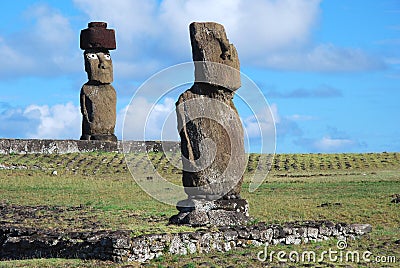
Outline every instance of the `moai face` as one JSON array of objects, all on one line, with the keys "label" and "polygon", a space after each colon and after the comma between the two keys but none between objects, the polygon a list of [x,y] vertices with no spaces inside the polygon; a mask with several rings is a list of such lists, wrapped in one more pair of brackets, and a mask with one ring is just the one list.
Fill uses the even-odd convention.
[{"label": "moai face", "polygon": [[113,82],[113,71],[112,60],[109,51],[107,50],[91,49],[93,50],[87,50],[84,52],[85,64],[85,71],[87,72],[89,81],[94,81],[98,82],[102,84],[107,84]]}]

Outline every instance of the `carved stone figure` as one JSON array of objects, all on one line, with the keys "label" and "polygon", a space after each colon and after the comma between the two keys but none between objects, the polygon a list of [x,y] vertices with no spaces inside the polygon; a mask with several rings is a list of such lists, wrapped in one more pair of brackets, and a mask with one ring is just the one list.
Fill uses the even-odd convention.
[{"label": "carved stone figure", "polygon": [[[195,64],[195,81],[203,81],[215,86],[219,86],[234,91],[241,87],[240,72],[240,64],[237,51],[233,44],[230,44],[223,25],[211,22],[199,23],[190,23],[189,28],[190,32],[192,51],[192,57]],[[226,66],[232,67],[228,69]]]},{"label": "carved stone figure", "polygon": [[80,97],[81,112],[83,117],[82,124],[82,133],[81,140],[96,140],[117,141],[117,137],[114,134],[116,119],[116,92],[111,84],[113,81],[113,71],[112,60],[109,51],[116,48],[115,33],[113,29],[107,29],[107,23],[103,22],[92,22],[88,24],[88,29],[81,30],[80,41],[80,47],[84,50],[85,70],[88,76],[88,82],[84,84],[81,90]]},{"label": "carved stone figure", "polygon": [[219,225],[226,225],[241,224],[247,221],[248,211],[248,205],[246,200],[240,198],[240,194],[246,162],[244,147],[244,136],[241,121],[232,100],[236,90],[241,86],[238,55],[234,46],[229,43],[223,26],[212,22],[198,23],[194,22],[190,26],[190,33],[193,59],[195,63],[195,84],[181,95],[176,104],[178,127],[181,140],[181,149],[183,165],[183,173],[182,180],[188,199],[179,202],[177,206],[180,213],[169,220],[173,223],[185,223],[193,225],[202,225],[206,224]]}]

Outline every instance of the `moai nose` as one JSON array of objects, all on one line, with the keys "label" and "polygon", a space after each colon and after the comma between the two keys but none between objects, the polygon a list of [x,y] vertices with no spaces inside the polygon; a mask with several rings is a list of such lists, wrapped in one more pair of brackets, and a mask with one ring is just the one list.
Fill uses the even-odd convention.
[{"label": "moai nose", "polygon": [[106,69],[110,68],[110,64],[108,60],[106,60],[104,56],[100,56],[98,57],[99,59],[99,68],[102,69]]},{"label": "moai nose", "polygon": [[99,68],[104,69],[106,69],[107,68],[105,64],[103,63],[105,62],[100,62],[99,67]]}]

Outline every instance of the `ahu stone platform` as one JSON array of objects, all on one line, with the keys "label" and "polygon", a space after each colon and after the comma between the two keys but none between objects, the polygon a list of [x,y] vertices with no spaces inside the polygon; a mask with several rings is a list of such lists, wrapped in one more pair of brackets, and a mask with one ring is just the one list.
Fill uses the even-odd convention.
[{"label": "ahu stone platform", "polygon": [[282,225],[268,225],[261,223],[254,225],[230,227],[221,227],[217,230],[203,229],[193,232],[170,234],[149,234],[133,237],[129,231],[62,232],[58,233],[53,231],[2,226],[0,228],[0,260],[36,258],[72,258],[110,260],[117,262],[133,261],[142,262],[158,257],[164,254],[173,254],[182,255],[198,253],[206,253],[214,251],[226,252],[238,248],[244,248],[251,245],[258,246],[269,244],[282,244],[287,245],[321,241],[334,238],[342,240],[351,239],[369,233],[372,229],[369,224],[355,224],[349,225],[342,223],[337,224],[327,221],[319,221],[315,222],[289,223]]},{"label": "ahu stone platform", "polygon": [[121,141],[115,142],[92,140],[93,141],[83,140],[64,140],[42,139],[0,139],[0,154],[51,154],[55,153],[60,154],[93,152],[97,151],[106,152],[123,153],[125,148],[125,152],[150,152],[173,151],[179,151],[180,146],[180,142],[168,141]]}]

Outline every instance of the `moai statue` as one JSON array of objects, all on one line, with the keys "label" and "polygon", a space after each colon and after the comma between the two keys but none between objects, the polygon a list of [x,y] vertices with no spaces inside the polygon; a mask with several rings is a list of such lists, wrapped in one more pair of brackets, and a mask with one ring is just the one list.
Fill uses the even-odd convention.
[{"label": "moai statue", "polygon": [[193,60],[195,65],[195,84],[181,95],[176,104],[178,127],[181,140],[181,148],[183,167],[182,183],[188,198],[177,203],[179,214],[171,217],[170,222],[176,224],[189,224],[195,226],[211,224],[219,226],[245,224],[248,220],[248,204],[246,200],[240,198],[240,194],[246,162],[244,144],[244,132],[239,116],[232,100],[235,92],[241,85],[238,54],[234,46],[230,44],[223,26],[214,22],[199,23],[193,22],[190,26],[190,34]]},{"label": "moai statue", "polygon": [[87,73],[89,81],[83,85],[80,94],[80,100],[81,112],[83,117],[82,124],[82,133],[81,140],[92,140],[117,141],[117,137],[114,134],[116,119],[116,91],[110,83],[113,82],[113,69],[111,57],[109,51],[116,48],[115,33],[113,29],[107,29],[107,23],[103,22],[90,22],[87,29],[82,30],[80,36],[80,47],[84,52],[85,70]]}]

